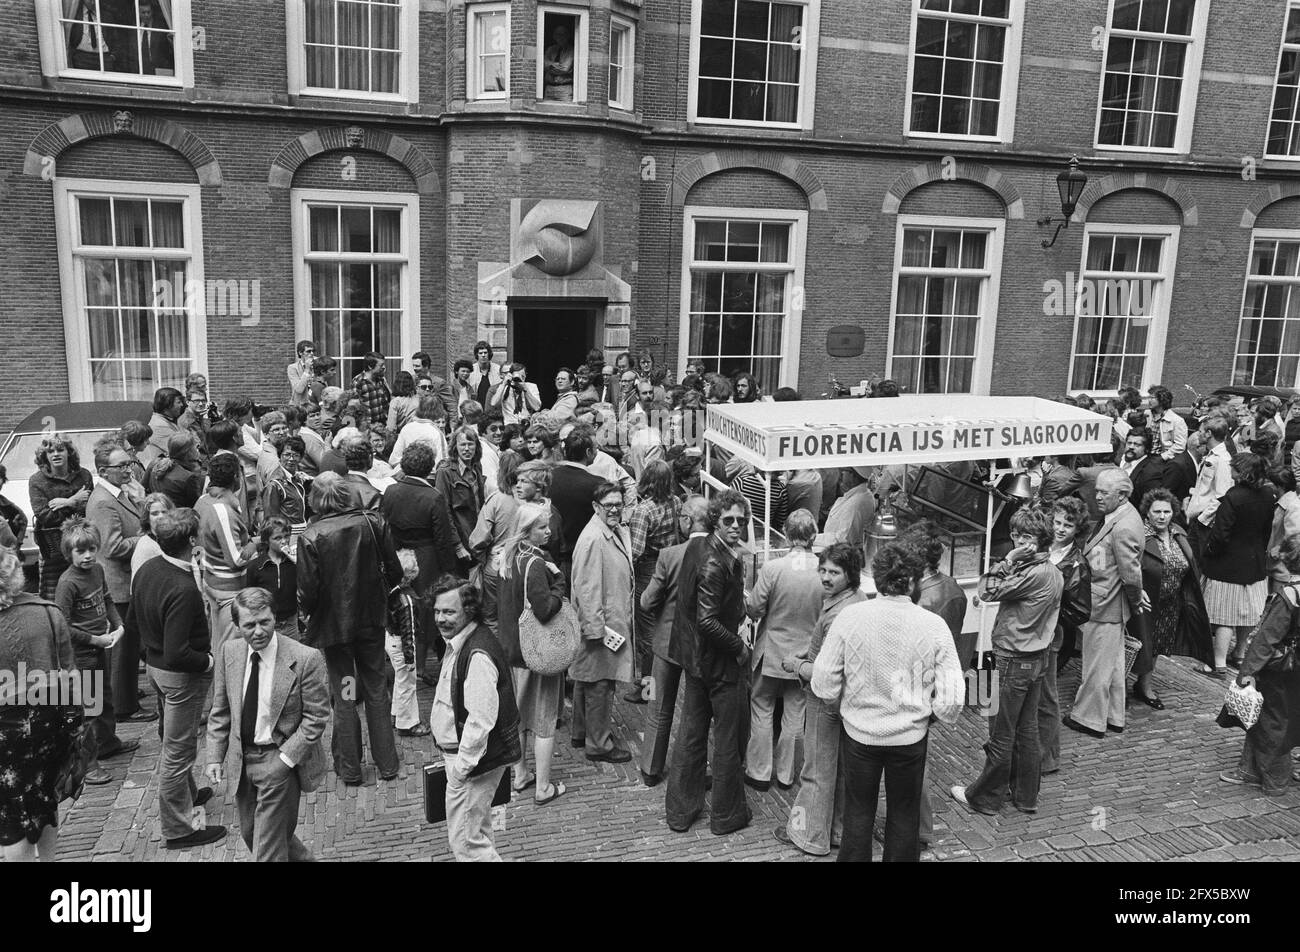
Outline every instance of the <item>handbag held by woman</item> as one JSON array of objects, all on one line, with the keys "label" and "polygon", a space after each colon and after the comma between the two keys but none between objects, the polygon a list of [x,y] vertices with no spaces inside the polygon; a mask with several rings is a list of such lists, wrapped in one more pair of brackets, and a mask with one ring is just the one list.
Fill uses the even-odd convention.
[{"label": "handbag held by woman", "polygon": [[[530,670],[543,675],[555,675],[567,670],[577,657],[582,645],[581,630],[576,613],[567,599],[561,599],[561,606],[558,612],[546,622],[540,621],[527,604],[521,612],[518,625],[520,649],[526,665]],[[528,565],[530,569],[534,558]]]}]

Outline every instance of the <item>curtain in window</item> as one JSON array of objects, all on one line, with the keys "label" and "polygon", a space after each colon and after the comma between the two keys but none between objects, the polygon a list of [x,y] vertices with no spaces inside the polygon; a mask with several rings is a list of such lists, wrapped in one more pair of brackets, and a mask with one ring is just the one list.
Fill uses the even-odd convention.
[{"label": "curtain in window", "polygon": [[776,4],[772,6],[769,51],[766,121],[793,123],[798,119],[800,64],[804,39],[802,31],[802,7],[792,5]]},{"label": "curtain in window", "polygon": [[183,212],[183,202],[170,202],[152,201],[151,205],[152,235],[154,248],[184,248]]},{"label": "curtain in window", "polygon": [[366,90],[370,89],[368,64],[370,40],[368,5],[349,3],[337,4],[338,50],[338,70],[337,87],[341,89]]}]

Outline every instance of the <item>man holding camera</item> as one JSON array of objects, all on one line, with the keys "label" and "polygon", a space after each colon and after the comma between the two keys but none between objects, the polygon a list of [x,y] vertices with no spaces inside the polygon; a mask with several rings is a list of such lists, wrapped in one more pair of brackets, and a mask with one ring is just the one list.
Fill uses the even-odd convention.
[{"label": "man holding camera", "polygon": [[532,414],[541,410],[540,395],[536,384],[526,382],[526,367],[521,363],[515,362],[510,364],[507,372],[499,385],[492,389],[489,398],[488,408],[500,407],[505,425],[526,423]]}]

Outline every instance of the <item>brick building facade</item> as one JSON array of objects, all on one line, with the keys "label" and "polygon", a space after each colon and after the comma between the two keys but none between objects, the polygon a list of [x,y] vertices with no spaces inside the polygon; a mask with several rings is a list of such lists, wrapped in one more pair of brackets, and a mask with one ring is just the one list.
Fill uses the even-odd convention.
[{"label": "brick building facade", "polygon": [[[209,374],[214,395],[282,401],[295,340],[310,336],[330,356],[355,357],[374,347],[401,363],[419,348],[444,367],[483,337],[542,380],[589,349],[647,351],[676,374],[689,356],[818,395],[828,380],[892,375],[909,390],[997,393],[1105,392],[1123,384],[1211,387],[1234,381],[1294,386],[1300,378],[1300,151],[1296,98],[1300,12],[1290,0],[740,0],[581,0],[466,3],[456,0],[15,0],[0,6],[1,207],[0,427],[44,401],[141,396],[195,368]],[[1071,222],[1049,249],[1036,218],[1061,215],[1055,178],[1074,154],[1090,179]],[[864,332],[860,357],[828,357],[827,331],[846,324]]]}]

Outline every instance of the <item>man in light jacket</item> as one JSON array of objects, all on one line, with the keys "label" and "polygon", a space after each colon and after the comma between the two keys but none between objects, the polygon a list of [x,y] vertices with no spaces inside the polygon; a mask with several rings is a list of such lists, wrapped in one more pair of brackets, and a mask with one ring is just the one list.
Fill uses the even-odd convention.
[{"label": "man in light jacket", "polygon": [[229,638],[214,661],[215,673],[213,703],[207,726],[207,777],[214,785],[223,782],[227,751],[234,750],[239,767],[236,801],[242,837],[256,862],[312,861],[312,854],[295,835],[301,793],[317,790],[327,771],[321,739],[330,715],[329,688],[324,659],[317,650],[276,634],[272,593],[255,587],[242,590],[232,602],[232,617],[240,638]]},{"label": "man in light jacket", "polygon": [[619,524],[624,501],[618,486],[603,481],[592,494],[593,516],[575,543],[572,566],[572,604],[579,617],[582,633],[582,651],[568,671],[574,683],[574,707],[571,734],[573,747],[584,746],[588,760],[623,764],[631,760],[631,752],[613,736],[610,711],[616,683],[633,681],[633,568],[628,530]]},{"label": "man in light jacket", "polygon": [[[130,595],[131,559],[141,532],[139,507],[123,488],[131,478],[133,460],[125,450],[115,444],[104,444],[95,449],[95,463],[100,477],[86,505],[86,519],[98,529],[102,542],[98,556],[111,597],[120,618],[126,618]],[[111,651],[110,665],[115,710],[118,720],[153,721],[157,714],[140,708],[138,696],[138,667],[140,648],[137,632],[133,630],[131,639],[124,637]]]},{"label": "man in light jacket", "polygon": [[1125,725],[1124,626],[1133,613],[1150,610],[1150,601],[1142,587],[1141,556],[1145,543],[1144,521],[1128,500],[1133,488],[1129,477],[1117,467],[1103,470],[1096,479],[1096,498],[1103,520],[1084,547],[1084,553],[1091,570],[1092,613],[1090,620],[1081,627],[1082,677],[1070,716],[1062,721],[1068,728],[1100,739],[1107,730],[1121,733]]}]

